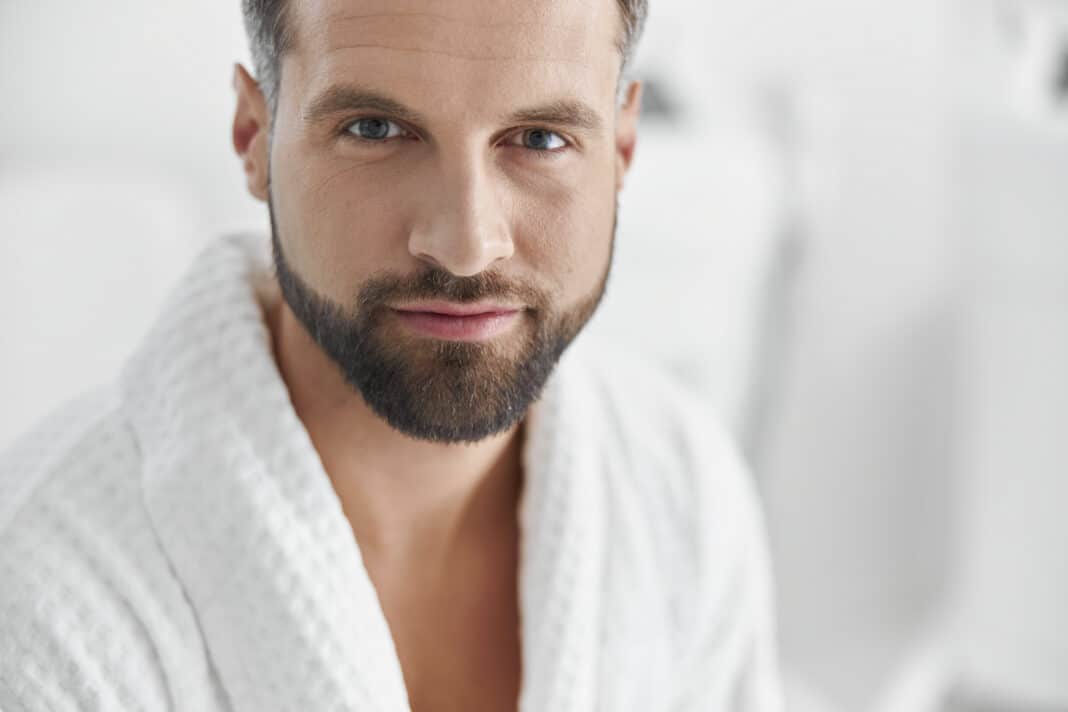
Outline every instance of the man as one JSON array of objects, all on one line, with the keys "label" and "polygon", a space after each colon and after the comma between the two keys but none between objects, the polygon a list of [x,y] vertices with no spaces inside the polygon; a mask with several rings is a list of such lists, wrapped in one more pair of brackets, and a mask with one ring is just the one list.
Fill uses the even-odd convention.
[{"label": "man", "polygon": [[642,87],[621,77],[646,12],[642,0],[451,0],[245,0],[258,82],[238,66],[233,140],[252,194],[268,205],[273,234],[222,239],[200,255],[114,387],[77,400],[27,436],[0,463],[4,497],[0,514],[0,707],[4,710],[507,710],[778,710],[780,705],[765,545],[756,497],[721,423],[675,384],[640,362],[575,341],[604,293],[611,260],[619,192],[633,156]]}]

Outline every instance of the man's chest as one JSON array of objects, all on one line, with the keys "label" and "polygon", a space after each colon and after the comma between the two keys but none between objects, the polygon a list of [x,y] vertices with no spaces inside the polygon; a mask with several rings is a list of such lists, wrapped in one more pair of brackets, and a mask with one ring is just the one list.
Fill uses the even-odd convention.
[{"label": "man's chest", "polygon": [[404,621],[395,626],[393,635],[413,712],[497,712],[516,709],[521,673],[518,615],[514,601],[482,598],[478,600],[453,601],[415,611],[408,611]]},{"label": "man's chest", "polygon": [[395,568],[372,566],[371,572],[395,647],[413,712],[499,712],[516,709],[521,676],[520,623],[518,584],[518,532],[504,533],[487,545],[467,549],[443,566],[430,565]]}]

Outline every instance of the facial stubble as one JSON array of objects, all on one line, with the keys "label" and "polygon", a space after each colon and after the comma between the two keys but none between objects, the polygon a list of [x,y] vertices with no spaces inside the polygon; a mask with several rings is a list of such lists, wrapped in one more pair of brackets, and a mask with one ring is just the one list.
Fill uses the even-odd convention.
[{"label": "facial stubble", "polygon": [[[605,293],[613,259],[618,216],[617,202],[611,231],[609,256],[601,278],[593,291],[572,308],[557,311],[550,296],[531,285],[511,281],[492,271],[462,278],[430,265],[410,277],[376,273],[360,288],[351,310],[320,294],[299,275],[285,257],[275,215],[270,185],[268,202],[275,273],[285,301],[312,339],[339,369],[346,383],[360,395],[369,408],[395,429],[415,439],[447,443],[477,442],[513,427],[538,398],[561,356],[595,313]],[[507,301],[526,305],[513,329],[487,342],[468,342],[423,338],[404,332],[390,306],[418,300],[435,300],[465,303],[487,300]]]}]

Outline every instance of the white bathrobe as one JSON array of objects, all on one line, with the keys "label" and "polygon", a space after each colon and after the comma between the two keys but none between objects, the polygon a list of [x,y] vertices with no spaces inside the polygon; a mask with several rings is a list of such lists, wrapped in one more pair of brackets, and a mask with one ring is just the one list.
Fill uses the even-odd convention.
[{"label": "white bathrobe", "polygon": [[[264,236],[234,236],[216,241],[199,256],[117,381],[62,407],[0,457],[0,711],[72,711],[398,712],[410,709],[396,649],[349,522],[275,365],[262,312],[270,266],[269,242]],[[753,485],[722,424],[697,400],[649,367],[615,353],[598,355],[580,338],[565,355],[530,413],[523,457],[525,482],[519,509],[522,681],[519,709],[523,712],[779,711],[781,704],[765,534]]]}]

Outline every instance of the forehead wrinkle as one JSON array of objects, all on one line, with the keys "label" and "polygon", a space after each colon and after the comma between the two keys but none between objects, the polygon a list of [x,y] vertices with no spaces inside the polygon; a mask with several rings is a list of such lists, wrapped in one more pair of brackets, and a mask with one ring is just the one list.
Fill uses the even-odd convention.
[{"label": "forehead wrinkle", "polygon": [[[583,64],[590,60],[590,51],[597,43],[591,42],[589,24],[526,20],[490,21],[464,18],[428,12],[381,12],[360,14],[336,13],[320,21],[320,28],[325,35],[328,51],[351,49],[375,49],[443,56],[461,60],[478,61],[539,61],[566,64]],[[604,43],[605,50],[614,51],[618,48],[615,37],[607,37]],[[491,31],[496,28],[524,27],[521,31]],[[490,31],[465,33],[456,26]],[[541,33],[533,31],[533,27],[541,28]]]},{"label": "forehead wrinkle", "polygon": [[[481,0],[478,15],[466,17],[459,14],[448,14],[440,12],[416,10],[398,10],[392,9],[376,12],[363,12],[341,9],[327,15],[323,22],[330,23],[342,23],[351,21],[381,18],[425,18],[484,27],[504,27],[509,25],[563,27],[583,27],[591,25],[592,19],[597,13],[596,2],[589,0],[567,0],[555,3],[539,3],[535,0],[529,0],[522,8],[529,19],[512,19],[496,22],[484,20],[503,17],[515,13],[515,7],[488,2]],[[568,13],[569,24],[552,21],[554,7],[564,7],[573,12]],[[580,13],[573,10],[578,6],[585,7],[586,13]],[[396,0],[392,0],[391,5],[402,4]],[[618,7],[615,1],[612,7]]]},{"label": "forehead wrinkle", "polygon": [[348,50],[375,49],[405,53],[439,55],[462,61],[503,61],[543,63],[547,62],[554,63],[581,65],[589,64],[587,58],[577,59],[566,59],[555,57],[534,56],[496,55],[490,54],[484,55],[462,54],[449,51],[412,47],[406,47],[368,43],[356,43],[343,45],[333,48],[332,52]]},{"label": "forehead wrinkle", "polygon": [[569,28],[574,26],[562,23],[551,23],[521,20],[498,22],[481,22],[458,17],[427,12],[385,12],[354,15],[347,13],[342,17],[327,20],[336,24],[342,24],[355,21],[379,18],[406,17],[435,19],[443,22],[456,23],[485,28],[492,28],[518,26],[532,26]]}]

